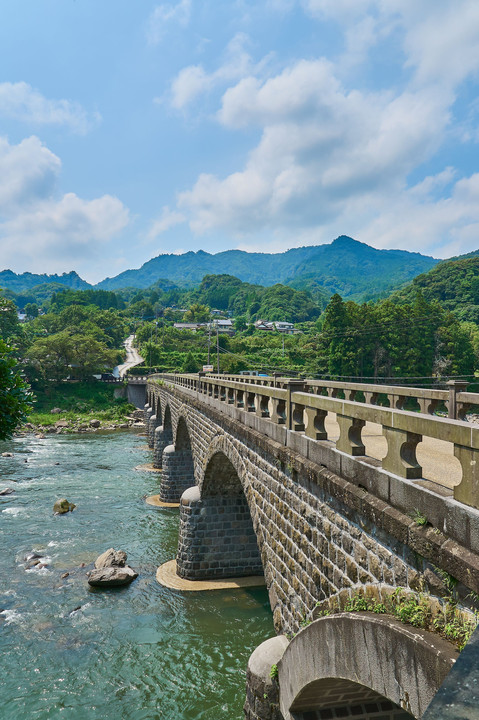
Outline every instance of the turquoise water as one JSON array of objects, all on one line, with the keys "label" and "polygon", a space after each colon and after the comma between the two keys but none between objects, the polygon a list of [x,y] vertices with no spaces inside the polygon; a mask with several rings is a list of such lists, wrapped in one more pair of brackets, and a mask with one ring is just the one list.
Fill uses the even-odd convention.
[{"label": "turquoise water", "polygon": [[[274,634],[271,614],[265,589],[185,593],[160,587],[154,578],[157,566],[175,556],[178,528],[178,510],[150,508],[142,498],[158,491],[158,475],[133,469],[151,459],[143,438],[126,431],[108,434],[48,436],[44,439],[22,438],[0,445],[0,452],[12,451],[14,458],[0,457],[0,488],[13,487],[16,493],[0,498],[0,645],[2,664],[0,679],[0,717],[4,720],[34,719],[99,720],[200,720],[242,719],[246,663],[251,652],[260,642]],[[89,589],[82,563],[91,564],[100,553],[111,546],[128,552],[128,561],[139,573],[139,578],[126,588],[103,591]],[[32,549],[47,557],[48,568],[25,570],[24,557]],[[76,511],[65,516],[53,516],[52,505],[61,496],[78,505]]]}]

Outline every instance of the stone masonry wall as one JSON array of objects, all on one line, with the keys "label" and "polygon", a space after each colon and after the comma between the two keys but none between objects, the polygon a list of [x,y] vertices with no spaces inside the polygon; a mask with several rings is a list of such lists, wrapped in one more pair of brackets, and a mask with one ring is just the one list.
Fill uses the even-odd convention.
[{"label": "stone masonry wall", "polygon": [[235,577],[262,574],[262,565],[247,503],[244,495],[236,496],[200,498],[198,487],[194,487],[183,494],[180,509],[180,526],[177,559],[177,572],[179,576],[191,580]]},{"label": "stone masonry wall", "polygon": [[192,459],[191,450],[187,448],[176,450],[174,445],[169,445],[164,449],[162,457],[162,470],[159,496],[162,501],[174,503],[179,502],[183,492],[195,484],[193,460]]},{"label": "stone masonry wall", "polygon": [[[221,447],[237,471],[248,505],[261,557],[277,632],[296,632],[302,621],[309,618],[316,603],[343,589],[370,583],[382,583],[436,593],[442,582],[435,565],[460,579],[471,578],[467,587],[474,589],[478,575],[469,571],[476,561],[470,552],[431,528],[421,528],[403,513],[350,482],[222,412],[220,404],[207,404],[196,398],[195,393],[159,385],[153,390],[160,395],[162,408],[170,407],[174,436],[180,416],[186,420],[193,455],[199,503],[181,509],[190,518],[180,534],[179,564],[193,562],[197,552],[199,564],[211,561],[208,553],[218,545],[219,516],[234,512],[227,499],[222,507],[218,497],[199,500],[204,474],[212,452]],[[224,573],[220,566],[211,568],[211,572]]]}]

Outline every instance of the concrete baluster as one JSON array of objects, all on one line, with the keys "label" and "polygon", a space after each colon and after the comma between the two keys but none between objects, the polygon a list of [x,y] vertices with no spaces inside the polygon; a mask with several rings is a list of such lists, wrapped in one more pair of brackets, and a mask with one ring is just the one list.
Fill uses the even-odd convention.
[{"label": "concrete baluster", "polygon": [[345,399],[349,401],[355,401],[356,397],[357,390],[353,389],[345,389],[344,394],[345,392]]},{"label": "concrete baluster", "polygon": [[235,391],[235,406],[238,408],[244,408],[244,391],[239,389],[238,389],[236,390]]},{"label": "concrete baluster", "polygon": [[462,421],[467,421],[467,417],[466,416],[472,405],[469,403],[457,401],[456,407],[456,411],[457,419],[461,420]]},{"label": "concrete baluster", "polygon": [[249,412],[254,412],[256,411],[255,404],[255,392],[249,392],[249,390],[246,394],[246,410]]},{"label": "concrete baluster", "polygon": [[364,393],[365,399],[365,403],[368,404],[377,405],[378,397],[379,393],[375,392],[371,392],[365,391]]},{"label": "concrete baluster", "polygon": [[422,441],[422,435],[394,428],[383,426],[383,434],[386,438],[388,447],[388,452],[382,462],[383,469],[394,474],[407,479],[418,479],[422,477],[422,468],[419,464],[416,457],[416,450],[418,443]]},{"label": "concrete baluster", "polygon": [[280,399],[272,397],[270,400],[270,417],[272,421],[278,424],[285,424],[286,420],[286,403],[284,399]]},{"label": "concrete baluster", "polygon": [[389,395],[388,393],[388,398],[390,403],[390,407],[393,408],[401,410],[403,409],[406,399],[406,397],[401,395],[395,395],[397,394]]},{"label": "concrete baluster", "polygon": [[361,456],[365,455],[365,447],[362,441],[361,433],[366,421],[337,413],[337,420],[340,430],[340,435],[335,448],[352,456]]},{"label": "concrete baluster", "polygon": [[255,407],[256,415],[260,417],[266,418],[270,417],[269,406],[269,397],[259,394],[255,395]]},{"label": "concrete baluster", "polygon": [[479,509],[479,451],[475,449],[455,444],[454,447],[454,454],[461,464],[462,472],[462,478],[460,483],[454,487],[454,497],[457,501]]},{"label": "concrete baluster", "polygon": [[314,408],[307,407],[305,408],[306,420],[306,428],[305,432],[306,436],[316,440],[327,440],[327,432],[325,426],[325,420],[327,415],[327,411]]},{"label": "concrete baluster", "polygon": [[439,400],[429,398],[425,397],[418,397],[417,400],[419,404],[420,409],[420,413],[425,414],[433,415],[435,412],[439,404]]},{"label": "concrete baluster", "polygon": [[288,429],[296,431],[304,431],[305,427],[304,422],[304,405],[293,402],[292,398],[293,392],[304,392],[305,384],[303,380],[294,379],[287,382],[287,399],[286,403],[287,411]]}]

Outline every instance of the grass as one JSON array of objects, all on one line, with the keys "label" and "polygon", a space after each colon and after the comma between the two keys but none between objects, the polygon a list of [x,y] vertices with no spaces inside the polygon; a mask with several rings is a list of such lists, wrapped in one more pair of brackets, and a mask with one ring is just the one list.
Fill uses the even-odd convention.
[{"label": "grass", "polygon": [[[35,425],[40,425],[45,427],[53,425],[59,420],[66,420],[70,422],[87,422],[93,418],[108,422],[120,422],[135,409],[125,398],[114,399],[114,391],[119,385],[110,385],[97,382],[54,382],[32,388],[35,396],[33,410],[26,420]],[[50,413],[53,408],[60,408],[63,412],[56,414]]]},{"label": "grass", "polygon": [[[352,595],[344,606],[343,611],[348,612],[371,612],[377,614],[390,614],[402,622],[420,628],[438,633],[462,650],[472,634],[477,625],[477,617],[466,618],[458,607],[451,593],[446,599],[441,612],[433,614],[427,595],[421,594],[407,593],[398,587],[383,603],[373,598],[366,598],[360,593]],[[331,614],[333,610],[325,610],[318,614],[324,616]],[[457,582],[454,578],[450,580]],[[338,607],[334,611],[339,611]]]}]

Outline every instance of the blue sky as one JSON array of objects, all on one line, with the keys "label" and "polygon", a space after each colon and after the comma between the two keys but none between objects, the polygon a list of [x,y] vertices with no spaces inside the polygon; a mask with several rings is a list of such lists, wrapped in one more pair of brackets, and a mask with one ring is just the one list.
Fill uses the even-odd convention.
[{"label": "blue sky", "polygon": [[167,3],[121,0],[0,0],[0,269],[51,273],[75,270],[91,283],[138,265],[160,253],[204,249],[214,253],[228,248],[274,252],[301,245],[323,244],[344,233],[378,248],[401,248],[445,258],[479,248],[479,3],[475,0],[175,0]]}]

